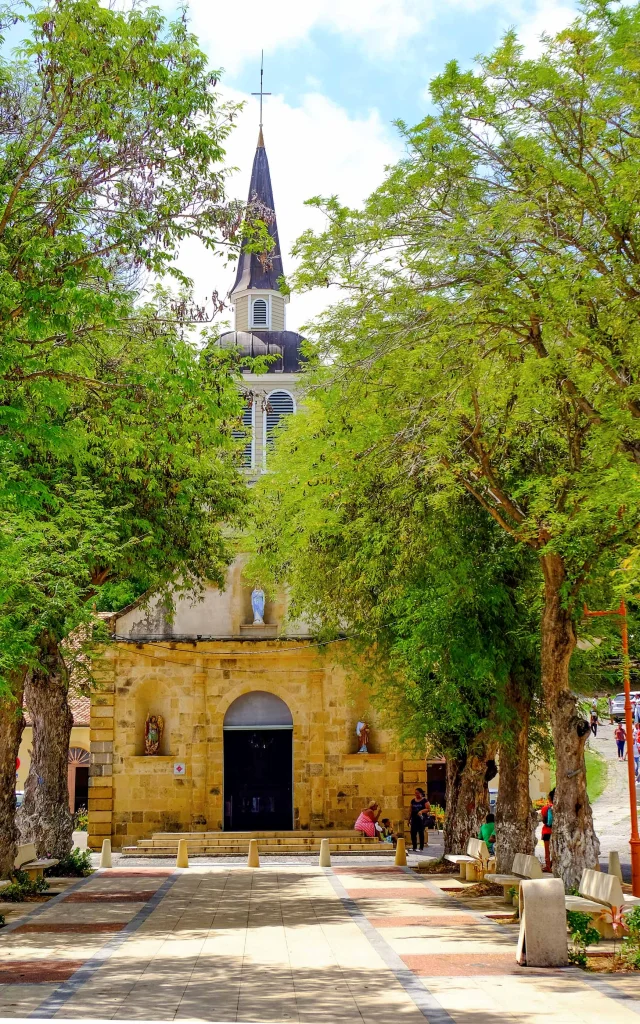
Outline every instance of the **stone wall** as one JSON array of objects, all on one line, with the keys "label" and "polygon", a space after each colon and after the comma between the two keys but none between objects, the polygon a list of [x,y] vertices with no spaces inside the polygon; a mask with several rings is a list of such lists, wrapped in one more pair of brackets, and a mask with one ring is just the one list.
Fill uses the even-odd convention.
[{"label": "stone wall", "polygon": [[[369,708],[365,691],[352,686],[330,655],[299,640],[246,640],[145,643],[117,643],[107,650],[97,666],[101,687],[91,700],[90,846],[97,849],[105,836],[111,836],[114,847],[130,844],[157,831],[219,830],[223,828],[223,721],[226,710],[239,695],[255,690],[269,691],[285,701],[293,716],[294,828],[351,827],[361,808],[376,798],[397,827],[402,823],[415,784],[425,785],[425,762],[403,761],[392,735]],[[165,730],[159,756],[149,757],[143,754],[144,723],[149,712],[163,715]],[[358,756],[354,724],[363,717],[371,724],[371,754]],[[174,777],[173,764],[185,762],[185,777]]]}]

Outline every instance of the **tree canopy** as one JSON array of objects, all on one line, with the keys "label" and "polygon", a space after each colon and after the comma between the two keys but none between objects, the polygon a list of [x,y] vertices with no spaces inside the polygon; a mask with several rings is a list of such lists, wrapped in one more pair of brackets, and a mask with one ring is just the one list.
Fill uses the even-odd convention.
[{"label": "tree canopy", "polygon": [[344,296],[310,330],[315,354],[330,367],[346,419],[373,392],[386,395],[385,413],[396,429],[364,442],[359,456],[390,462],[446,504],[467,493],[513,544],[536,554],[543,600],[539,646],[542,680],[559,766],[554,822],[554,864],[568,885],[577,883],[583,866],[595,863],[597,851],[586,790],[583,753],[585,730],[570,689],[569,674],[582,598],[618,567],[637,542],[640,501],[640,401],[638,326],[640,240],[638,220],[639,114],[637,60],[640,8],[592,0],[571,27],[544,42],[541,56],[527,60],[513,32],[467,73],[453,61],[431,85],[434,112],[413,128],[399,123],[407,153],[359,211],[343,207],[336,197],[312,200],[328,217],[325,231],[305,234],[296,247],[302,262],[294,287],[336,286]]}]

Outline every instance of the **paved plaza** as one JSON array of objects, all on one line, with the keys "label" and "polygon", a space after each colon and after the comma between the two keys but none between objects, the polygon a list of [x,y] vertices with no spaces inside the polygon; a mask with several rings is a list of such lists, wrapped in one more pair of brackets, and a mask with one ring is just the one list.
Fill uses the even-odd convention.
[{"label": "paved plaza", "polygon": [[337,1022],[471,1024],[497,1019],[537,1024],[621,1024],[638,1020],[640,1012],[640,975],[588,976],[574,968],[542,971],[518,967],[515,961],[517,926],[493,919],[455,898],[450,891],[460,885],[455,878],[418,876],[409,870],[387,866],[351,865],[325,869],[309,864],[268,864],[256,870],[233,866],[194,866],[184,870],[160,867],[119,867],[70,884],[50,902],[14,908],[0,936],[0,1017],[289,1022]]}]

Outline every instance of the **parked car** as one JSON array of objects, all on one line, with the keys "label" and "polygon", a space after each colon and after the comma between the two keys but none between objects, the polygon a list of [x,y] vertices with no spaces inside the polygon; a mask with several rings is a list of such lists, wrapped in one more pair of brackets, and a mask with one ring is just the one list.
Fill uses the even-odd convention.
[{"label": "parked car", "polygon": [[[612,703],[612,715],[615,721],[624,721],[625,713],[625,696],[624,692],[614,696]],[[632,691],[631,693],[632,707],[634,699],[640,699],[640,691]]]},{"label": "parked car", "polygon": [[16,790],[16,808],[19,808],[22,804],[24,800],[24,790]]}]

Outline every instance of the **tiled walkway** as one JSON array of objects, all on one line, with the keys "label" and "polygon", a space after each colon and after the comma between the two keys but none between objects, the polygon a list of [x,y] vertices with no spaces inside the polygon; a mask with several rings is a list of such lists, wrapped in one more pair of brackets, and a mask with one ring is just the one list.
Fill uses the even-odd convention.
[{"label": "tiled walkway", "polygon": [[186,869],[130,867],[97,873],[0,930],[0,1018],[14,1017],[279,1022],[334,1022],[468,1024],[500,1020],[530,1024],[637,1024],[640,1011],[640,976],[588,977],[575,970],[535,971],[515,965],[515,926],[495,923],[441,890],[455,885],[450,879],[429,879],[389,867],[347,866],[325,871],[309,864],[277,864],[256,869],[198,866]]}]

